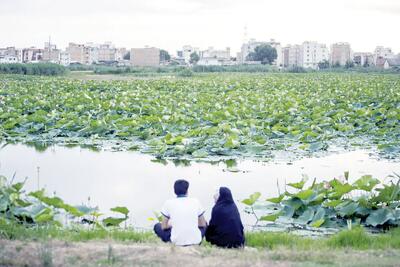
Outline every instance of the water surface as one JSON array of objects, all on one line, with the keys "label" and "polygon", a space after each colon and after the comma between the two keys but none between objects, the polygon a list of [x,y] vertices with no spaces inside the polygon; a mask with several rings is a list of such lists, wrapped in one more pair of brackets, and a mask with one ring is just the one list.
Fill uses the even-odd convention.
[{"label": "water surface", "polygon": [[[29,177],[26,183],[26,190],[36,190],[40,187],[45,187],[49,195],[54,193],[64,199],[67,203],[75,205],[88,203],[89,196],[91,205],[97,205],[103,213],[115,206],[127,206],[131,212],[130,223],[142,227],[150,227],[152,222],[147,219],[153,216],[153,211],[159,210],[166,199],[174,197],[173,190],[173,184],[176,179],[181,178],[187,179],[190,183],[189,194],[199,199],[207,211],[205,216],[209,219],[213,201],[212,197],[219,186],[228,186],[232,191],[235,199],[239,201],[256,191],[261,191],[263,198],[277,196],[277,180],[282,189],[285,182],[299,181],[304,173],[311,178],[315,177],[319,180],[329,179],[343,175],[344,171],[350,171],[350,177],[355,179],[365,174],[371,174],[377,178],[383,179],[394,172],[400,173],[400,163],[386,160],[371,158],[368,152],[363,150],[339,153],[319,158],[305,158],[291,162],[260,162],[249,160],[239,161],[236,167],[240,172],[233,172],[227,171],[227,166],[223,162],[213,165],[207,163],[193,162],[188,166],[177,166],[170,161],[165,165],[152,161],[153,157],[135,152],[115,152],[107,151],[95,152],[87,149],[53,146],[41,152],[22,144],[4,146],[0,151],[0,174],[10,177],[16,172],[16,181],[22,181],[25,177]],[[242,218],[246,224],[253,224],[253,217],[242,212]],[[239,203],[239,208],[241,212],[244,207]]]}]

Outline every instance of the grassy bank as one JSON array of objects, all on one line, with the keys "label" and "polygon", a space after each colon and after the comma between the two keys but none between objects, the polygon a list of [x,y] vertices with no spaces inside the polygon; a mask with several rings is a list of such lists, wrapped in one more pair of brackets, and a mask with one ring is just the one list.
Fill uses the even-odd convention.
[{"label": "grassy bank", "polygon": [[[356,229],[342,231],[337,234],[324,238],[314,238],[304,237],[288,233],[276,233],[259,231],[246,233],[246,246],[257,248],[266,248],[270,250],[281,249],[310,250],[333,249],[340,249],[349,248],[357,250],[363,250],[374,249],[378,250],[391,249],[400,249],[400,229],[394,229],[382,234],[370,234],[365,232],[363,228],[354,228]],[[89,229],[81,227],[71,227],[63,228],[52,226],[40,226],[28,227],[16,224],[8,224],[0,223],[0,238],[11,240],[37,240],[41,241],[52,240],[56,240],[72,242],[84,242],[94,240],[105,240],[120,241],[132,243],[157,243],[159,242],[155,235],[150,231],[145,231],[129,228],[125,229],[121,228],[117,228],[109,230],[99,228]],[[211,246],[206,241],[201,246]]]},{"label": "grassy bank", "polygon": [[163,244],[131,244],[105,241],[78,242],[74,243],[55,241],[46,242],[28,241],[9,241],[0,239],[0,266],[7,266],[228,266],[232,267],[239,266],[325,266],[372,266],[397,266],[400,259],[400,252],[397,250],[375,251],[335,250],[300,251],[285,249],[280,249],[271,251],[247,248],[243,250],[230,250],[206,247],[179,247]]},{"label": "grassy bank", "polygon": [[331,237],[318,239],[305,238],[286,233],[247,232],[247,245],[245,249],[234,250],[220,249],[204,242],[201,246],[185,247],[177,247],[159,242],[151,232],[143,232],[131,229],[125,230],[85,230],[81,228],[70,228],[62,229],[54,227],[40,227],[28,228],[17,225],[6,227],[0,225],[0,266],[346,266],[397,266],[400,259],[400,230],[393,230],[385,234],[369,235],[360,228],[349,231],[343,231]]}]

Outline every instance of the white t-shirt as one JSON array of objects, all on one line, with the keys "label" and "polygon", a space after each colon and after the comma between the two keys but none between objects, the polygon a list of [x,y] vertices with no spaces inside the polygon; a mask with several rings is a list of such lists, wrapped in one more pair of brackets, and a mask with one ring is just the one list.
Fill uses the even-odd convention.
[{"label": "white t-shirt", "polygon": [[202,239],[201,233],[198,227],[198,218],[204,214],[204,210],[198,200],[194,198],[184,197],[179,197],[165,201],[163,206],[161,212],[165,217],[169,218],[169,223],[172,227],[171,232],[171,241],[175,244],[180,246],[191,245],[199,244]]}]

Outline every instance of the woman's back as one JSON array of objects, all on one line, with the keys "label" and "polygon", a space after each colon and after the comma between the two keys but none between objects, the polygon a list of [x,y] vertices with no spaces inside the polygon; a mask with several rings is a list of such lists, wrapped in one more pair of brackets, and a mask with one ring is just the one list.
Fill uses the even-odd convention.
[{"label": "woman's back", "polygon": [[215,245],[223,247],[240,247],[244,245],[244,236],[243,227],[238,210],[233,200],[232,195],[229,189],[225,187],[221,187],[219,191],[219,196],[217,202],[213,208],[210,222],[206,232],[206,240]]}]

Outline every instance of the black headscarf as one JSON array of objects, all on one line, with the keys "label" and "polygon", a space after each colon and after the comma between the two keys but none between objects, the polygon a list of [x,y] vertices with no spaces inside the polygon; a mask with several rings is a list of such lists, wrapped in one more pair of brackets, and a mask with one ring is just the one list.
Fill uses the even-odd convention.
[{"label": "black headscarf", "polygon": [[231,191],[225,187],[220,187],[219,192],[219,197],[215,205],[212,210],[211,219],[205,235],[207,241],[213,244],[218,246],[230,248],[235,247],[239,247],[243,246],[245,241],[244,237],[243,226],[241,220],[240,215],[232,197]]}]

